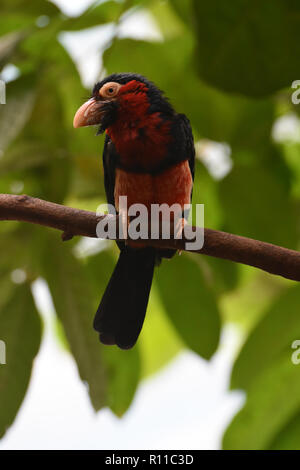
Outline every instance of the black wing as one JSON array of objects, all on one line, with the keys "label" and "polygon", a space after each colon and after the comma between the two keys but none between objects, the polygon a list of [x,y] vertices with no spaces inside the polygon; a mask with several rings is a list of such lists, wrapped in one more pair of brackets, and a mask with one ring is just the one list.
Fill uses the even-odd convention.
[{"label": "black wing", "polygon": [[106,136],[104,145],[103,156],[104,180],[105,189],[107,201],[110,204],[114,206],[115,204],[114,196],[115,180],[115,176],[116,164],[118,159],[118,155],[116,151],[115,146],[107,134]]},{"label": "black wing", "polygon": [[[115,190],[115,175],[116,167],[119,157],[114,145],[110,138],[106,135],[103,152],[103,158],[104,178],[105,194],[106,192],[107,203],[115,207],[114,188]],[[124,242],[116,242],[120,250],[123,250],[125,246]],[[114,214],[115,212],[110,208],[109,212]]]},{"label": "black wing", "polygon": [[[192,130],[189,119],[183,114],[178,114],[178,119],[180,131],[180,154],[183,159],[188,159],[188,161],[193,181],[194,181],[195,165],[195,152],[194,141],[193,137]],[[189,209],[182,214],[187,221],[188,219],[190,209]],[[193,186],[191,189],[190,201],[192,202]]]},{"label": "black wing", "polygon": [[183,155],[187,156],[193,181],[194,181],[195,165],[195,152],[194,141],[193,137],[192,130],[189,119],[183,114],[178,114],[178,117],[180,125],[182,136],[182,145],[183,145],[182,149]]}]

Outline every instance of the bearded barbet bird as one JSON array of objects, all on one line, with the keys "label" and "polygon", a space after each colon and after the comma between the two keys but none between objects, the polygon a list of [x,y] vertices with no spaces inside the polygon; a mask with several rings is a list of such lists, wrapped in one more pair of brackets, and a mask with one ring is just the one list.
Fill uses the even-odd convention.
[{"label": "bearded barbet bird", "polygon": [[[191,202],[194,173],[195,152],[192,132],[189,120],[184,114],[177,114],[165,95],[154,84],[141,75],[128,73],[110,75],[95,85],[90,99],[79,108],[74,117],[74,128],[98,124],[99,128],[98,134],[106,133],[103,155],[104,179],[107,202],[119,212],[119,196],[127,196],[127,208],[136,203],[143,204],[150,210],[152,204],[179,204],[182,209]],[[104,294],[94,320],[94,329],[99,332],[100,342],[110,345],[115,344],[124,350],[134,346],[141,331],[145,316],[155,265],[159,264],[162,258],[170,258],[175,254],[175,250],[136,246],[122,241],[117,241],[120,251],[119,258]]]}]

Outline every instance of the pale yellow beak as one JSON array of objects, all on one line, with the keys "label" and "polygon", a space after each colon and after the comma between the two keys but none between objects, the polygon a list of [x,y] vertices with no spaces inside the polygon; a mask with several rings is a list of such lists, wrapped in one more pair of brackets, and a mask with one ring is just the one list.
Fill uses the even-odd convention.
[{"label": "pale yellow beak", "polygon": [[103,102],[99,101],[98,102],[95,98],[91,98],[80,107],[77,111],[74,117],[73,124],[74,128],[101,124],[101,121],[103,113],[101,109],[103,106]]}]

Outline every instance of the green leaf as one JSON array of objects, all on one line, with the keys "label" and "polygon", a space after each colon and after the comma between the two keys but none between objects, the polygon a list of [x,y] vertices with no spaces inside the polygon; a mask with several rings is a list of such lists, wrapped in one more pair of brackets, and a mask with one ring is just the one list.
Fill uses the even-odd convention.
[{"label": "green leaf", "polygon": [[0,67],[1,67],[8,61],[10,57],[15,51],[17,47],[23,38],[24,37],[23,33],[17,32],[11,32],[0,38]]},{"label": "green leaf", "polygon": [[[3,153],[9,145],[20,133],[29,119],[35,102],[34,77],[30,76],[23,76],[13,82],[9,83],[6,87],[6,105],[0,105],[0,149]],[[1,159],[1,165],[4,165],[2,161]]]},{"label": "green leaf", "polygon": [[215,351],[218,345],[220,332],[220,318],[216,299],[213,293],[206,283],[200,268],[192,258],[184,254],[181,256],[176,255],[169,261],[164,261],[157,271],[156,276],[160,294],[168,315],[176,329],[179,335],[188,347],[203,357],[209,359]]},{"label": "green leaf", "polygon": [[[32,76],[24,77],[24,76],[12,83],[8,101],[3,110],[3,131],[8,136],[9,144],[1,161],[0,166],[2,171],[17,171],[30,168],[37,168],[35,175],[36,181],[39,185],[37,196],[57,202],[62,202],[68,191],[72,173],[68,144],[69,130],[64,125],[64,111],[59,88],[55,84],[55,74],[49,68],[47,73],[38,80],[38,85]],[[32,91],[32,85],[36,85],[38,92],[34,93],[34,98],[28,103],[29,98],[24,103],[24,111],[22,107],[22,99],[20,99],[20,111],[18,101],[28,89]],[[24,92],[21,88],[24,83]],[[8,125],[8,121],[14,124]],[[7,114],[8,110],[12,111]]]},{"label": "green leaf", "polygon": [[120,15],[123,11],[123,6],[121,2],[113,1],[105,1],[98,5],[93,5],[90,7],[79,16],[75,18],[70,18],[62,23],[61,29],[69,31],[76,31],[93,27],[110,22],[116,21]]},{"label": "green leaf", "polygon": [[225,179],[220,182],[219,189],[220,200],[224,210],[226,225],[226,229],[237,234],[280,245],[290,248],[296,247],[298,238],[298,233],[296,215],[295,209],[283,182],[279,180],[272,172],[260,167],[251,167],[239,165],[235,167],[232,171]]},{"label": "green leaf", "polygon": [[[289,348],[282,356],[259,376],[253,383],[247,395],[247,401],[244,407],[235,417],[229,427],[226,431],[223,440],[223,445],[224,449],[245,450],[251,449],[252,450],[269,449],[276,436],[281,432],[290,421],[295,414],[299,412],[300,406],[300,396],[299,392],[300,384],[300,376],[298,366],[293,364],[291,360],[291,351]],[[269,347],[267,341],[265,346]]]},{"label": "green leaf", "polygon": [[70,245],[64,244],[59,240],[57,235],[49,234],[46,239],[46,250],[43,261],[44,276],[49,286],[57,314],[61,321],[73,355],[76,361],[81,379],[88,384],[88,389],[93,407],[97,410],[106,405],[107,393],[107,379],[105,366],[98,337],[92,326],[94,312],[92,298],[92,292],[88,283],[88,279],[81,264],[70,251]]},{"label": "green leaf", "polygon": [[163,36],[165,40],[174,37],[181,35],[183,37],[186,32],[183,24],[176,12],[169,2],[153,1],[149,1],[147,7],[147,12],[150,12],[155,22]]},{"label": "green leaf", "polygon": [[1,5],[0,31],[1,40],[4,35],[11,33],[13,34],[18,33],[19,34],[27,28],[35,25],[36,18],[33,16],[24,12],[18,12],[16,11],[3,13],[2,4]]},{"label": "green leaf", "polygon": [[226,94],[227,97],[231,96],[231,105],[236,107],[235,120],[231,134],[228,141],[232,147],[234,157],[234,151],[241,149],[253,150],[256,155],[258,154],[258,150],[269,144],[270,137],[275,117],[274,102],[270,98],[260,99],[252,99],[248,97],[238,96],[234,96]]},{"label": "green leaf", "polygon": [[226,260],[218,258],[208,256],[200,260],[206,264],[209,271],[209,275],[213,286],[215,291],[220,294],[225,292],[230,291],[237,287],[239,279],[239,264]]},{"label": "green leaf", "polygon": [[270,447],[271,450],[300,450],[300,443],[299,439],[300,429],[300,412],[298,412],[291,420],[274,439]]},{"label": "green leaf", "polygon": [[191,5],[192,7],[192,0],[170,0],[170,2],[174,10],[181,19],[183,21],[184,21],[189,28],[191,27],[193,18],[192,10]]},{"label": "green leaf", "polygon": [[300,157],[299,159],[300,151],[300,147],[299,143],[287,142],[282,146],[284,154],[285,159],[292,173],[292,194],[300,201]]},{"label": "green leaf", "polygon": [[33,300],[29,284],[23,284],[14,288],[12,294],[5,305],[1,305],[0,316],[0,339],[6,343],[6,364],[0,365],[0,399],[1,403],[0,424],[0,438],[4,435],[9,426],[12,424],[25,396],[29,382],[34,359],[39,349],[41,338],[41,322]]},{"label": "green leaf", "polygon": [[251,386],[258,376],[265,374],[266,369],[273,365],[285,350],[291,350],[292,343],[295,339],[300,338],[300,319],[299,315],[300,295],[300,286],[296,286],[286,290],[277,298],[267,310],[262,319],[250,334],[239,355],[236,361],[232,372],[231,385],[232,388],[242,388],[248,390]]},{"label": "green leaf", "polygon": [[107,371],[108,382],[107,387],[107,405],[117,416],[121,417],[128,409],[133,399],[139,382],[141,365],[140,361],[139,346],[135,345],[132,349],[125,351],[120,349],[115,346],[110,347],[104,346],[102,348],[104,358]]},{"label": "green leaf", "polygon": [[204,204],[204,216],[205,226],[209,227],[220,228],[223,226],[223,215],[221,206],[218,195],[218,184],[208,172],[206,168],[196,158],[195,167],[195,175],[193,189],[191,213],[191,223],[195,225],[197,224],[196,215],[196,204]]},{"label": "green leaf", "polygon": [[249,332],[262,316],[264,316],[271,303],[278,297],[279,293],[285,289],[288,281],[280,277],[272,276],[265,272],[245,265],[230,263],[237,266],[239,274],[239,284],[233,291],[227,292],[221,297],[221,303],[222,315],[226,322],[237,323],[239,328],[242,328],[245,332]]},{"label": "green leaf", "polygon": [[195,19],[197,23],[197,36],[198,40],[195,52],[199,75],[209,83],[225,91],[242,93],[249,96],[261,96],[268,95],[284,87],[289,87],[294,79],[300,75],[300,67],[297,58],[297,46],[300,41],[299,17],[300,9],[299,3],[292,0],[263,0],[256,2],[249,0],[237,0],[233,2],[194,0]]},{"label": "green leaf", "polygon": [[51,22],[54,18],[61,14],[59,8],[50,1],[42,0],[32,0],[29,2],[26,0],[13,1],[7,0],[1,0],[1,7],[0,30],[0,36],[11,31],[15,31],[24,30],[29,27],[37,29],[36,22],[39,16],[47,16]]},{"label": "green leaf", "polygon": [[183,349],[184,345],[171,320],[166,313],[163,303],[159,295],[159,287],[157,282],[153,282],[151,289],[150,297],[144,324],[139,340],[139,344],[142,358],[142,370],[143,378],[152,375],[165,366]]},{"label": "green leaf", "polygon": [[56,5],[50,1],[46,0],[32,0],[29,2],[26,0],[1,0],[1,8],[3,13],[14,12],[24,12],[24,14],[35,16],[42,15],[52,16],[56,15],[61,12]]}]

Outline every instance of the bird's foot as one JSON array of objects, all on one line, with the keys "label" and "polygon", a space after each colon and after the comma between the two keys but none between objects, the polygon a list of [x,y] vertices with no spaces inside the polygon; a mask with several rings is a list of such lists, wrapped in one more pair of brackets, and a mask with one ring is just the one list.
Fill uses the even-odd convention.
[{"label": "bird's foot", "polygon": [[[183,233],[186,225],[188,224],[185,218],[180,218],[175,222],[174,229],[174,238],[177,239],[182,239],[183,237]],[[178,254],[181,255],[182,251],[183,250],[178,250]]]}]

